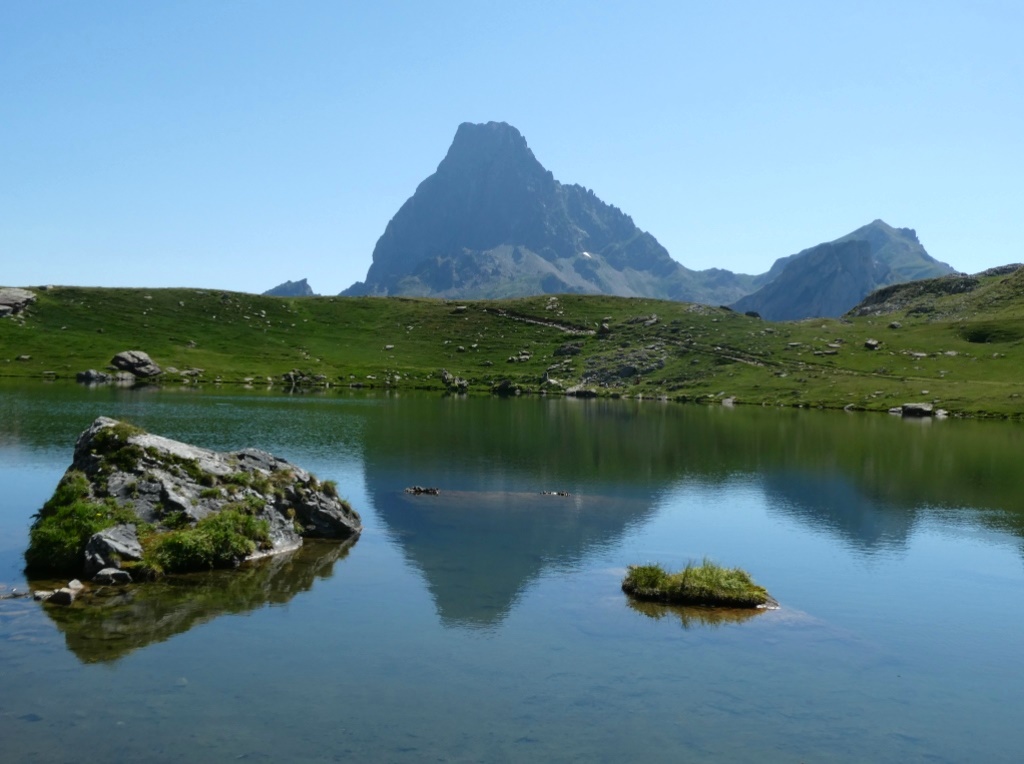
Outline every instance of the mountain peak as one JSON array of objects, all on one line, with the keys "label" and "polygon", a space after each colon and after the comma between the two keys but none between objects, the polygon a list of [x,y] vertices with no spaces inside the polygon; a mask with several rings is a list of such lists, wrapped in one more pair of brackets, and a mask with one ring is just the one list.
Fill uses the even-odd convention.
[{"label": "mountain peak", "polygon": [[444,159],[438,167],[437,174],[443,177],[464,176],[470,175],[487,178],[491,182],[526,176],[533,177],[546,177],[552,183],[553,179],[538,161],[528,146],[525,137],[514,127],[506,123],[493,121],[485,123],[462,123],[458,128],[452,143]]},{"label": "mountain peak", "polygon": [[523,153],[528,152],[532,155],[522,134],[515,127],[504,122],[491,121],[486,123],[475,123],[465,122],[460,124],[448,153],[449,156],[465,153],[470,153],[510,151]]},{"label": "mountain peak", "polygon": [[520,131],[505,122],[461,123],[447,153],[434,174],[423,180],[394,216],[377,243],[365,282],[357,282],[342,294],[395,294],[467,298],[492,298],[544,293],[600,293],[675,299],[705,299],[720,303],[745,293],[734,277],[723,279],[715,273],[707,286],[697,275],[676,262],[650,234],[639,230],[629,216],[580,186],[561,184],[538,162]]}]

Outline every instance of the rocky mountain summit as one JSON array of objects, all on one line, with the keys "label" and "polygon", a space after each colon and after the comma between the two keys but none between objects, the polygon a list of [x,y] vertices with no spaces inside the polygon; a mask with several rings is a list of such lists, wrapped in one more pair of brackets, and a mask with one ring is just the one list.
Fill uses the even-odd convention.
[{"label": "rocky mountain summit", "polygon": [[594,293],[716,303],[730,302],[752,290],[752,278],[720,270],[692,271],[674,260],[652,235],[639,229],[630,217],[582,186],[562,184],[540,164],[517,129],[505,123],[491,122],[484,124],[462,123],[444,160],[398,211],[377,243],[367,278],[341,293],[345,295],[396,295],[471,298],[495,298],[550,293]]},{"label": "rocky mountain summit", "polygon": [[929,256],[912,228],[893,228],[880,219],[875,221],[831,242],[806,249],[794,255],[778,259],[767,273],[756,278],[762,285],[759,290],[736,301],[732,306],[740,312],[754,311],[767,320],[795,320],[810,317],[838,317],[850,310],[874,290],[888,285],[939,277],[954,273],[954,268]]},{"label": "rocky mountain summit", "polygon": [[77,440],[73,461],[50,500],[39,513],[30,531],[30,545],[25,555],[29,571],[34,574],[67,573],[110,582],[127,579],[136,570],[149,574],[238,565],[243,561],[294,550],[306,536],[348,539],[361,533],[360,517],[340,498],[331,482],[322,483],[298,466],[258,449],[219,453],[159,436],[115,420],[100,416]]},{"label": "rocky mountain summit", "polygon": [[309,285],[307,279],[304,278],[298,281],[287,281],[262,293],[265,296],[288,297],[300,297],[315,296],[316,294]]},{"label": "rocky mountain summit", "polygon": [[560,183],[540,164],[517,129],[505,123],[461,124],[445,158],[396,213],[377,243],[366,279],[351,286],[342,295],[395,295],[474,299],[514,297],[551,293],[602,294],[733,305],[737,310],[754,312],[771,321],[844,314],[874,289],[891,284],[946,275],[954,270],[928,256],[912,228],[893,228],[879,219],[836,240],[778,259],[769,271],[755,277],[717,268],[695,272],[673,259],[652,235],[639,229],[630,217],[582,186]]}]

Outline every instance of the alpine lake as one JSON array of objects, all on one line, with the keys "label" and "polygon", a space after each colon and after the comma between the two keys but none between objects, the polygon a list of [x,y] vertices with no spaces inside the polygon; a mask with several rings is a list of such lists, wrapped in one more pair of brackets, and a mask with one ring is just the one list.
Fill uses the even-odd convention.
[{"label": "alpine lake", "polygon": [[[154,433],[219,450],[260,447],[333,481],[362,517],[365,531],[354,544],[309,543],[298,553],[241,567],[138,585],[99,606],[47,606],[28,599],[0,599],[0,737],[3,761],[292,762],[626,762],[1017,762],[1024,751],[1024,425],[1006,422],[909,420],[874,414],[551,398],[489,399],[339,391],[289,396],[273,391],[87,388],[71,384],[1,384],[0,389],[0,593],[39,586],[21,572],[30,523],[70,463],[75,438],[100,414],[128,420]],[[780,603],[779,610],[719,610],[634,604],[619,590],[627,565],[657,562],[674,569],[705,558],[749,571]],[[438,487],[438,496],[407,494],[412,485]]]}]

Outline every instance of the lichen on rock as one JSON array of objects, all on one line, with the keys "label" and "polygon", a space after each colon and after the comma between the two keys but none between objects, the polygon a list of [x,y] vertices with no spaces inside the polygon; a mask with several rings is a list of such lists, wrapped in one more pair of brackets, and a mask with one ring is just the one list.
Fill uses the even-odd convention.
[{"label": "lichen on rock", "polygon": [[297,549],[305,536],[348,539],[361,533],[360,518],[329,481],[322,483],[308,471],[264,451],[250,448],[234,452],[216,452],[152,434],[123,422],[100,416],[77,440],[73,461],[53,495],[37,515],[30,532],[30,544],[25,556],[29,573],[61,573],[95,575],[100,569],[130,567],[150,574],[236,565],[243,561]]}]

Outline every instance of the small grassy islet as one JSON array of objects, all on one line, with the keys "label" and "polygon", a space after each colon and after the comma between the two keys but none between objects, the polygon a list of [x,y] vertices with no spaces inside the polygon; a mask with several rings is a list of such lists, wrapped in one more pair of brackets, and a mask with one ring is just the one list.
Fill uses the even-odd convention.
[{"label": "small grassy islet", "polygon": [[[132,509],[109,496],[97,496],[86,473],[72,469],[63,476],[54,493],[37,515],[29,532],[30,542],[25,554],[26,571],[32,574],[79,574],[87,541],[94,534],[121,523],[135,526],[143,552],[141,561],[123,563],[135,573],[148,576],[232,566],[259,550],[271,548],[269,522],[256,516],[265,508],[265,500],[251,493],[230,502],[220,511],[193,524],[183,512],[169,512],[155,525],[142,522]],[[160,453],[163,464],[206,486],[200,493],[204,498],[233,497],[248,487],[263,494],[284,495],[284,486],[295,476],[291,470],[282,470],[272,476],[245,472],[232,473],[221,479],[202,471],[194,460]],[[144,449],[128,440],[144,431],[130,424],[121,422],[96,434],[91,452],[100,459],[94,478],[97,489],[105,492],[107,476],[115,469],[132,472],[145,456],[158,457],[152,449]],[[330,496],[338,495],[334,481],[317,482]]]},{"label": "small grassy islet", "polygon": [[755,583],[747,572],[739,568],[725,568],[706,559],[699,565],[691,562],[681,571],[672,574],[658,564],[630,566],[621,587],[628,595],[640,600],[670,604],[749,608],[768,605],[772,601],[766,590]]}]

